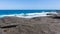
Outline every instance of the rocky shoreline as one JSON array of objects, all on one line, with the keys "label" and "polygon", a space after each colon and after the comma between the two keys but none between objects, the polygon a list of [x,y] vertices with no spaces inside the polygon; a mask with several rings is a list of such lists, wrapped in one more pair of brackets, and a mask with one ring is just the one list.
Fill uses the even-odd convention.
[{"label": "rocky shoreline", "polygon": [[60,34],[60,16],[48,16],[44,17],[35,17],[30,19],[24,18],[12,17],[6,17],[0,18],[0,34]]}]

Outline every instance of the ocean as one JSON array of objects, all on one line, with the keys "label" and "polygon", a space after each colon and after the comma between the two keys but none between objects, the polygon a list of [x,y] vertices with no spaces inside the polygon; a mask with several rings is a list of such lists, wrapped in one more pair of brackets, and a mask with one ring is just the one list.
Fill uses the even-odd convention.
[{"label": "ocean", "polygon": [[30,13],[40,13],[44,11],[45,12],[55,12],[55,10],[0,10],[0,15],[4,15],[13,14],[18,14],[25,13],[23,14]]},{"label": "ocean", "polygon": [[21,17],[25,18],[29,18],[41,16],[46,16],[46,13],[50,13],[50,12],[54,13],[55,12],[56,14],[56,10],[0,10],[0,17],[11,16]]}]

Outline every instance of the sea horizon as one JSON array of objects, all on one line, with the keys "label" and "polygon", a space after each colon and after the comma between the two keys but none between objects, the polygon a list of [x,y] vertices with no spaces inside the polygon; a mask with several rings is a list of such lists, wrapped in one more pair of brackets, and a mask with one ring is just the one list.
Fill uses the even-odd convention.
[{"label": "sea horizon", "polygon": [[50,13],[57,13],[57,11],[55,10],[0,10],[0,19],[1,17],[10,16],[14,16],[18,17],[27,18],[37,17],[44,16],[48,16],[45,14]]},{"label": "sea horizon", "polygon": [[47,12],[56,12],[56,10],[0,10],[0,15],[4,15],[11,14],[18,14],[25,13],[23,14],[30,13],[36,13]]}]

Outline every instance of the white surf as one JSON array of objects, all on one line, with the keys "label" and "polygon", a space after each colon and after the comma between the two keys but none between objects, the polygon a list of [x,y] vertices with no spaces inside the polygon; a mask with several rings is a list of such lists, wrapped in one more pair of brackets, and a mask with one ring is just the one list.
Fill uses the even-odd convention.
[{"label": "white surf", "polygon": [[0,18],[8,16],[6,17],[12,17],[13,16],[23,18],[28,18],[39,17],[49,16],[51,15],[47,15],[48,13],[57,14],[59,13],[53,12],[42,12],[40,13],[29,13],[25,14],[23,13],[19,14],[15,14],[5,15],[0,15]]}]

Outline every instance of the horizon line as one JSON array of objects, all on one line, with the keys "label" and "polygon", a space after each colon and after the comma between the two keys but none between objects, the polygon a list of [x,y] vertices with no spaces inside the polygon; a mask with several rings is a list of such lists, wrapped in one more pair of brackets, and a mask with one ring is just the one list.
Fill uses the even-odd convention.
[{"label": "horizon line", "polygon": [[60,9],[0,9],[1,10],[60,10]]}]

